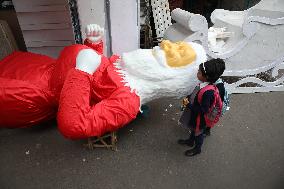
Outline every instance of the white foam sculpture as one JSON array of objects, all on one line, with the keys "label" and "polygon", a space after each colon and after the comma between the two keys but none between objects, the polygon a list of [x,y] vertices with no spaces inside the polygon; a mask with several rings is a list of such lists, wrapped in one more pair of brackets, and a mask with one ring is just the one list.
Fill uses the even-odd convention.
[{"label": "white foam sculpture", "polygon": [[[218,52],[212,48],[208,41],[208,24],[206,18],[198,14],[194,14],[180,9],[173,10],[171,14],[172,18],[176,22],[167,28],[164,34],[164,39],[168,39],[172,41],[189,41],[200,42],[206,50],[208,56],[212,58],[220,58],[225,60],[226,64],[226,70],[223,76],[228,76],[239,77],[238,81],[228,84],[228,88],[231,93],[246,93],[276,91],[284,91],[284,75],[280,73],[284,66],[284,0],[262,0],[256,5],[244,11],[231,11],[220,9],[216,9],[211,15],[211,19],[214,28],[225,28],[221,31],[226,31],[228,35],[224,35],[224,43],[218,48]],[[266,81],[256,76],[261,73],[269,74],[273,81]],[[254,85],[249,87],[242,84],[253,83]]]}]

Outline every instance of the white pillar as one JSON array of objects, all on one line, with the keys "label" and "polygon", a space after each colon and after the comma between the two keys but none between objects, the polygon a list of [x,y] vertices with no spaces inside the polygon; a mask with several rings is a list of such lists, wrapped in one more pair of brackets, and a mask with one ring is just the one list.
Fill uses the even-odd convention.
[{"label": "white pillar", "polygon": [[[85,33],[85,27],[89,24],[97,24],[105,28],[106,19],[105,6],[105,0],[77,0],[78,13],[80,22],[82,36],[83,40],[86,38]],[[108,41],[106,39],[107,35],[105,35],[105,40],[104,38],[105,46],[104,50],[105,54],[106,54],[108,46],[109,46],[106,41]]]},{"label": "white pillar", "polygon": [[113,54],[123,55],[122,53],[138,49],[140,45],[140,24],[139,19],[140,21],[139,14],[140,0],[110,0],[110,24],[111,28],[110,29],[112,49]]},{"label": "white pillar", "polygon": [[[139,16],[140,0],[77,0],[78,11],[81,28],[82,36],[85,40],[85,35],[84,30],[87,24],[98,24],[105,28],[105,48],[104,50],[105,54],[109,56],[113,54],[122,55],[122,53],[130,51],[135,50],[140,47],[140,20]],[[109,3],[107,6],[107,1]]]}]

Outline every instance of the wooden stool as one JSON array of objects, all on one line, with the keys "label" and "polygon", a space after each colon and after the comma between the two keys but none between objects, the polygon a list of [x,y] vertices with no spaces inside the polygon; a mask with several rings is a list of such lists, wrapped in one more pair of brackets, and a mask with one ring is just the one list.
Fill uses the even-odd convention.
[{"label": "wooden stool", "polygon": [[88,138],[88,143],[83,145],[91,150],[93,150],[95,148],[107,148],[112,150],[117,151],[117,145],[116,147],[117,140],[117,136],[116,132],[110,132],[112,133],[108,133],[100,137],[92,137]]}]

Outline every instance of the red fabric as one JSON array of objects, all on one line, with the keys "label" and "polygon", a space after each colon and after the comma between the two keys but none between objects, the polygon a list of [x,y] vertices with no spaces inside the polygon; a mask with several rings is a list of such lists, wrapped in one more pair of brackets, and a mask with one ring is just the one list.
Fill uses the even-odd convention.
[{"label": "red fabric", "polygon": [[[208,85],[200,89],[200,90],[198,94],[198,101],[201,105],[202,99],[202,97],[205,92],[209,90],[213,90],[214,92],[214,99],[213,103],[210,108],[208,112],[204,116],[207,128],[208,127],[212,127],[218,122],[221,115],[222,109],[222,102],[221,97],[220,97],[218,88],[214,85]],[[199,132],[200,130],[200,113],[197,118],[196,132]],[[218,107],[218,113],[217,111],[215,116],[212,112],[212,111],[215,106]],[[214,117],[211,117],[212,116]]]},{"label": "red fabric", "polygon": [[26,52],[15,52],[0,61],[0,127],[6,127],[11,128],[32,126],[55,117],[57,108],[55,104],[53,94],[49,91],[48,82],[50,78],[50,74],[54,67],[55,60],[49,57]]},{"label": "red fabric", "polygon": [[[92,76],[84,72],[75,69],[71,69],[66,78],[60,97],[60,102],[57,119],[58,123],[58,127],[60,131],[65,137],[73,139],[90,137],[93,136],[100,136],[108,132],[114,131],[120,128],[135,118],[139,110],[140,104],[140,98],[135,93],[131,93],[129,87],[125,87],[121,81],[122,79],[118,74],[113,64],[119,57],[117,56],[113,56],[109,59],[103,56],[102,55],[101,63],[98,69]],[[71,55],[68,49],[68,54],[69,58],[73,56],[76,57],[76,54]],[[73,51],[77,53],[77,50]]]},{"label": "red fabric", "polygon": [[28,52],[19,52],[17,51],[9,55],[0,61],[0,77],[2,78],[20,80],[29,82],[38,86],[40,86],[44,88],[48,88],[48,81],[50,78],[50,72],[53,70],[54,66],[56,60],[44,55],[41,55]]},{"label": "red fabric", "polygon": [[95,52],[98,52],[101,56],[103,53],[103,44],[102,40],[98,43],[92,43],[90,40],[86,39],[85,38],[84,45],[85,45],[95,50],[97,51]]},{"label": "red fabric", "polygon": [[[117,130],[135,118],[139,110],[140,104],[140,98],[135,94],[130,92],[130,89],[121,85],[120,79],[113,74],[114,69],[112,65],[106,66],[109,62],[104,62],[102,66],[103,70],[99,70],[98,73],[103,75],[106,79],[103,84],[102,81],[105,79],[101,77],[99,81],[94,80],[101,75],[94,75],[94,77],[88,74],[75,69],[74,69],[69,72],[63,87],[60,99],[60,103],[57,120],[58,120],[58,126],[60,131],[65,137],[73,139],[90,137],[91,136],[100,136],[108,132]],[[96,103],[92,104],[92,98],[97,98],[104,97],[102,100]],[[93,90],[100,89],[93,97],[92,95],[90,85],[92,84]]]},{"label": "red fabric", "polygon": [[66,47],[61,51],[60,55],[56,61],[54,70],[53,70],[50,81],[50,88],[55,96],[56,100],[56,102],[59,102],[60,95],[67,73],[73,68],[75,68],[76,64],[76,58],[78,53],[83,49],[91,48],[97,52],[97,53],[102,54],[103,52],[103,43],[101,40],[98,44],[92,43],[87,39],[84,41],[84,45],[78,44],[73,45]]},{"label": "red fabric", "polygon": [[107,132],[113,131],[123,126],[135,118],[140,106],[140,99],[135,93],[131,93],[129,87],[125,87],[121,81],[121,77],[117,73],[113,63],[119,56],[113,56],[109,59],[103,56],[101,60],[102,62],[98,69],[92,76],[88,74],[75,69],[77,53],[81,50],[91,47],[95,49],[98,53],[102,53],[103,45],[101,41],[99,44],[87,43],[88,46],[84,45],[72,45],[64,48],[57,60],[55,60],[46,56],[29,53],[16,52],[7,57],[0,62],[0,127],[8,127],[13,128],[31,126],[55,117],[59,104],[58,117],[58,127],[61,133],[65,136],[72,139],[103,135]]},{"label": "red fabric", "polygon": [[72,45],[64,48],[61,52],[57,60],[56,61],[54,69],[51,76],[50,83],[50,88],[56,99],[56,102],[59,102],[60,94],[65,80],[68,72],[73,68],[75,68],[76,64],[76,57],[80,50],[88,48],[84,45],[78,44],[75,45]]}]

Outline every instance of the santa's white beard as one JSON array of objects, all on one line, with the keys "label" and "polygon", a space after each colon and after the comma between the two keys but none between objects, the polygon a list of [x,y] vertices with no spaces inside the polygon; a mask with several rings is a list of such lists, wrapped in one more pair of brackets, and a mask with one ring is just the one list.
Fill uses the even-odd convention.
[{"label": "santa's white beard", "polygon": [[115,65],[121,75],[126,86],[129,86],[133,92],[135,92],[139,96],[141,101],[141,105],[146,103],[152,100],[163,97],[176,97],[178,98],[183,97],[191,93],[194,88],[198,83],[197,74],[199,64],[206,61],[206,54],[202,47],[197,48],[202,48],[202,52],[200,56],[197,51],[197,58],[195,62],[185,67],[181,68],[172,68],[166,65],[165,60],[160,59],[159,61],[153,56],[152,49],[139,49],[135,51],[130,52],[122,54],[122,59],[116,62]]}]

